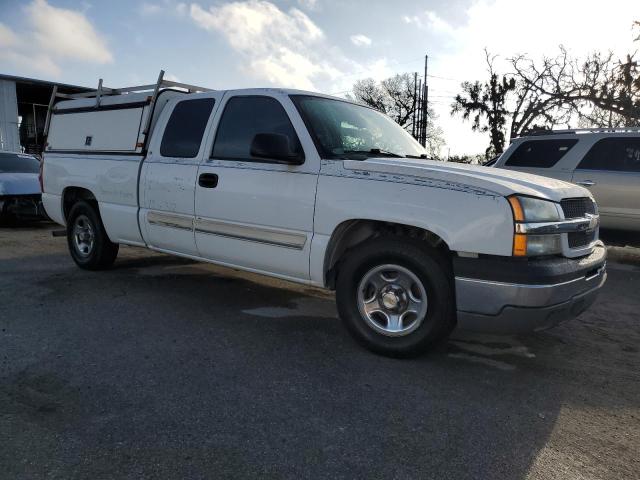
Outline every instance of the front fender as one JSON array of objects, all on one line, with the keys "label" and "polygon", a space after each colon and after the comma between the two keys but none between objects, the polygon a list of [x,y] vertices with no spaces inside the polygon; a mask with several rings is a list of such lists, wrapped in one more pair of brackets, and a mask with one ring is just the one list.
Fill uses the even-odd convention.
[{"label": "front fender", "polygon": [[451,250],[485,254],[510,256],[512,252],[513,232],[513,221],[511,209],[506,199],[502,196],[419,185],[331,176],[320,176],[318,186],[314,227],[314,233],[330,236],[338,225],[348,220],[363,219],[397,223],[425,229],[439,236]]}]

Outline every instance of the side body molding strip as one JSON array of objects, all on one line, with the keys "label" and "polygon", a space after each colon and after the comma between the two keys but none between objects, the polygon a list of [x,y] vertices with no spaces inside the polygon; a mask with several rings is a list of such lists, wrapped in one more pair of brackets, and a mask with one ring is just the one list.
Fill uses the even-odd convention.
[{"label": "side body molding strip", "polygon": [[249,226],[227,222],[196,218],[195,223],[195,228],[196,232],[221,236],[243,240],[275,245],[288,248],[302,250],[306,244],[307,236],[303,233],[261,227]]},{"label": "side body molding strip", "polygon": [[147,215],[148,224],[184,230],[194,230],[199,233],[221,236],[241,240],[256,242],[300,250],[304,249],[307,239],[307,235],[301,232],[245,225],[227,222],[192,217],[192,216],[153,211],[149,211]]},{"label": "side body molding strip", "polygon": [[149,211],[147,214],[147,219],[149,224],[185,230],[193,230],[193,216],[172,214],[153,211]]}]

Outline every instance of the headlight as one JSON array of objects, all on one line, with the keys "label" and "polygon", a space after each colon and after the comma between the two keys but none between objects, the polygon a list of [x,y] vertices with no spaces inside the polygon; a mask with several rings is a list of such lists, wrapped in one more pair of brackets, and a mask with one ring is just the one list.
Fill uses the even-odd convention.
[{"label": "headlight", "polygon": [[527,244],[526,249],[526,256],[534,256],[554,254],[562,252],[561,235],[557,234],[548,234],[546,235],[526,235]]},{"label": "headlight", "polygon": [[519,222],[544,222],[557,221],[561,220],[559,205],[553,202],[536,198],[519,196],[510,196],[508,200],[513,210],[515,220]]},{"label": "headlight", "polygon": [[550,201],[530,197],[518,196],[512,196],[507,198],[511,206],[513,213],[514,223],[517,229],[514,233],[513,256],[535,256],[556,254],[562,252],[561,234],[529,235],[525,233],[518,233],[518,224],[526,223],[529,224],[533,223],[556,222],[562,219],[559,205]]}]

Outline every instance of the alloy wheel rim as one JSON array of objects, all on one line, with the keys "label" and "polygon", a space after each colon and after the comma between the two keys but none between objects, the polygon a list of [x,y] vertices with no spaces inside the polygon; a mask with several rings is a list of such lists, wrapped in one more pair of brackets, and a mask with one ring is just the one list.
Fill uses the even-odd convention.
[{"label": "alloy wheel rim", "polygon": [[407,335],[416,330],[422,323],[426,315],[428,307],[427,292],[421,280],[407,268],[393,264],[386,264],[377,266],[369,270],[363,277],[358,286],[357,295],[358,308],[367,325],[379,333],[394,337]]},{"label": "alloy wheel rim", "polygon": [[73,241],[76,252],[83,257],[88,257],[91,253],[93,249],[95,241],[95,237],[94,230],[90,221],[86,215],[79,215],[74,222],[73,233]]}]

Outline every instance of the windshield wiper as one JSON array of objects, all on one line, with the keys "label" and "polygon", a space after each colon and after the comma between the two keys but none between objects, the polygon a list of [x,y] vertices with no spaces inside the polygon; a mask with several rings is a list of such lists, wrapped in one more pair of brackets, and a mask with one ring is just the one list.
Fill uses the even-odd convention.
[{"label": "windshield wiper", "polygon": [[377,148],[373,148],[368,150],[346,150],[342,153],[348,155],[354,154],[365,155],[369,156],[373,155],[389,157],[398,158],[404,158],[404,155],[384,150]]},{"label": "windshield wiper", "polygon": [[428,159],[428,158],[427,154],[414,155],[408,154],[404,156],[407,158],[420,159]]}]

